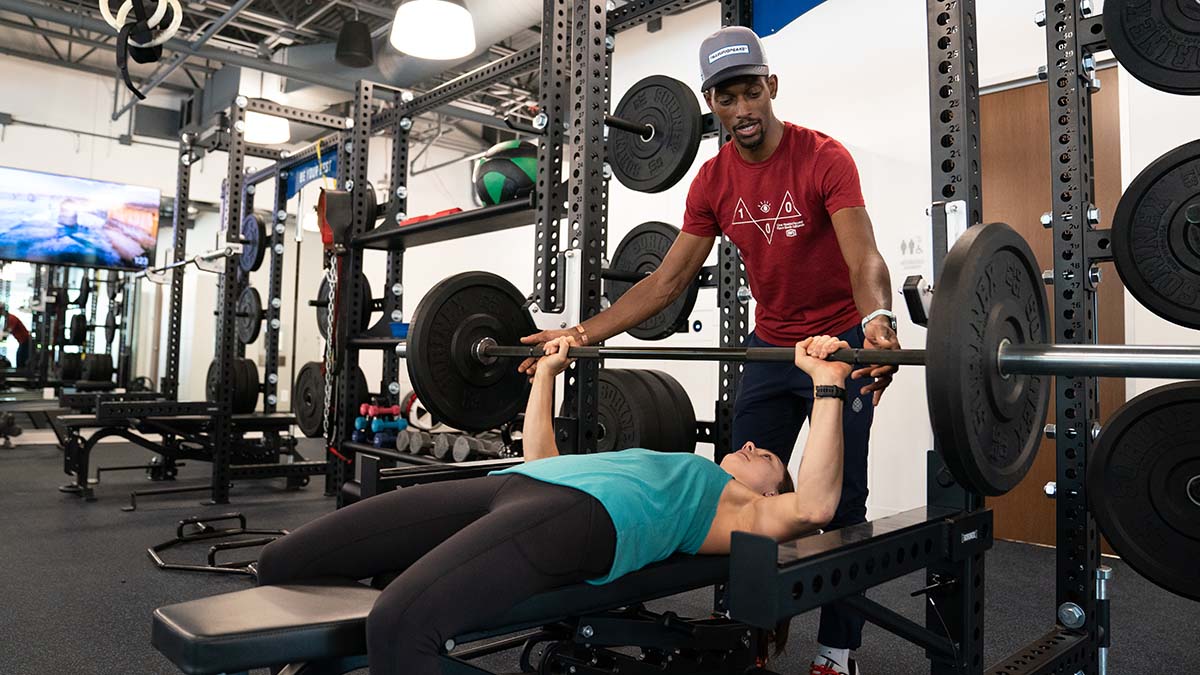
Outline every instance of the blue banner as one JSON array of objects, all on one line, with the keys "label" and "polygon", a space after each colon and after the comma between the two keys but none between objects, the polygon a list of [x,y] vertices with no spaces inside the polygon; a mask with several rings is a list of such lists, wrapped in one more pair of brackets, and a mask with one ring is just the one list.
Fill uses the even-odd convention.
[{"label": "blue banner", "polygon": [[338,165],[337,161],[338,149],[336,145],[330,145],[327,152],[323,150],[320,165],[315,157],[304,163],[296,166],[289,170],[287,180],[287,198],[291,199],[298,193],[300,189],[310,182],[325,176],[335,180],[338,172]]},{"label": "blue banner", "polygon": [[819,5],[826,0],[756,0],[754,4],[753,29],[758,36],[765,37],[777,32],[800,16]]}]

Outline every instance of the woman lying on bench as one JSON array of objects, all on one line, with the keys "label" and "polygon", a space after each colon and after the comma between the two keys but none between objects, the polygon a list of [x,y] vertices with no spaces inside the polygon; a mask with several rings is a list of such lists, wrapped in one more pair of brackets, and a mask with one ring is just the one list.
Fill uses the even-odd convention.
[{"label": "woman lying on bench", "polygon": [[[371,674],[430,674],[439,672],[439,650],[448,638],[483,628],[528,596],[584,581],[600,585],[675,554],[729,554],[732,531],[747,531],[785,541],[818,529],[830,520],[840,497],[843,459],[841,398],[817,397],[811,413],[810,432],[794,486],[785,467],[773,453],[748,443],[718,465],[683,448],[677,454],[634,449],[606,453],[559,456],[552,427],[554,378],[569,365],[567,338],[545,344],[545,356],[536,371],[523,427],[524,464],[484,477],[411,487],[372,497],[311,522],[264,548],[257,567],[259,584],[285,584],[325,577],[361,579],[403,570],[380,595],[367,619],[368,656]],[[828,336],[797,343],[795,361],[819,385],[843,386],[851,366],[822,359],[846,344]]]}]

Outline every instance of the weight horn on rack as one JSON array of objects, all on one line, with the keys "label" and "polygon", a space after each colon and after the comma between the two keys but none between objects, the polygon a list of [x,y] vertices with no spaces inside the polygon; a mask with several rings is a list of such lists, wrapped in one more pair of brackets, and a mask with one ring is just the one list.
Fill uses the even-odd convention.
[{"label": "weight horn on rack", "polygon": [[[947,465],[959,482],[983,495],[996,496],[1011,490],[1028,472],[1036,452],[1049,401],[1051,375],[1082,376],[1200,378],[1200,351],[1194,348],[1075,345],[1047,345],[1048,317],[1042,279],[1027,242],[1006,224],[972,226],[956,243],[946,259],[931,310],[926,350],[841,350],[830,357],[850,364],[925,365],[931,422]],[[441,281],[422,299],[414,315],[408,339],[396,352],[406,357],[411,380],[423,403],[446,424],[471,432],[493,428],[512,418],[524,405],[528,390],[527,378],[515,371],[520,358],[541,355],[538,347],[518,346],[519,338],[535,331],[520,294],[508,281],[488,273],[468,272]],[[671,360],[792,362],[794,348],[637,348],[573,347],[571,357]]]}]

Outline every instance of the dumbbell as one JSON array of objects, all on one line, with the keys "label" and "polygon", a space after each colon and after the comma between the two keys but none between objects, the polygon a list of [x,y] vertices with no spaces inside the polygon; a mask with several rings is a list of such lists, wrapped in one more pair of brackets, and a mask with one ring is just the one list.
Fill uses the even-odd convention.
[{"label": "dumbbell", "polygon": [[401,407],[397,405],[386,407],[377,406],[365,403],[360,406],[360,414],[371,417],[390,416],[401,416]]},{"label": "dumbbell", "polygon": [[363,416],[355,417],[354,428],[356,429],[365,431],[369,428],[370,422],[367,417]]},{"label": "dumbbell", "polygon": [[409,452],[413,454],[428,454],[433,444],[433,439],[429,433],[417,430],[407,430],[398,435],[396,448],[402,452]]},{"label": "dumbbell", "polygon": [[452,452],[455,463],[481,458],[498,458],[503,456],[506,449],[502,441],[483,439],[466,435],[457,437],[454,443]]},{"label": "dumbbell", "polygon": [[367,433],[363,430],[356,429],[352,433],[351,438],[353,442],[362,443],[367,442]]},{"label": "dumbbell", "polygon": [[445,433],[435,435],[432,451],[433,456],[437,459],[445,461],[449,461],[451,457],[454,442],[457,435]]},{"label": "dumbbell", "polygon": [[397,440],[397,435],[388,433],[375,433],[373,439],[373,444],[375,448],[394,447]]},{"label": "dumbbell", "polygon": [[372,419],[370,425],[372,432],[391,431],[400,431],[406,429],[409,423],[405,420],[392,420]]}]

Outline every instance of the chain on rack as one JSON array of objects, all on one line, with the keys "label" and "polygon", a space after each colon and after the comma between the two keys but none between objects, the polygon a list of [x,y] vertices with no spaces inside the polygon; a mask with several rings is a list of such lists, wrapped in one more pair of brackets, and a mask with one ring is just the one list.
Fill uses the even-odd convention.
[{"label": "chain on rack", "polygon": [[333,388],[335,323],[335,316],[338,276],[337,270],[338,266],[337,261],[333,259],[326,269],[326,278],[329,289],[328,301],[326,307],[327,336],[325,345],[324,362],[325,366],[324,379],[323,434],[328,448],[334,448],[334,441],[331,431],[330,417],[333,398],[332,392]]}]

